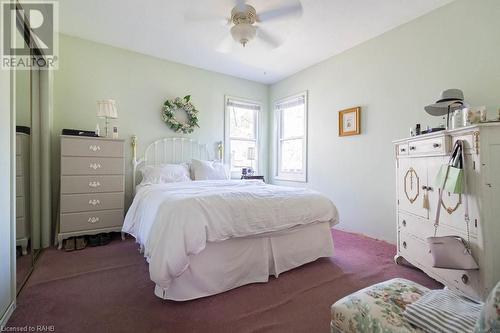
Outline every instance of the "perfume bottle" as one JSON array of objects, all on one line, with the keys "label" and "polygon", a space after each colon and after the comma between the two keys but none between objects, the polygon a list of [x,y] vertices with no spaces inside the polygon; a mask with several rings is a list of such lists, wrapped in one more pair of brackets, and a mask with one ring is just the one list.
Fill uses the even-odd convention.
[{"label": "perfume bottle", "polygon": [[95,133],[97,137],[100,137],[100,129],[99,124],[96,124]]},{"label": "perfume bottle", "polygon": [[114,139],[118,139],[118,129],[115,125],[113,128],[112,137]]}]

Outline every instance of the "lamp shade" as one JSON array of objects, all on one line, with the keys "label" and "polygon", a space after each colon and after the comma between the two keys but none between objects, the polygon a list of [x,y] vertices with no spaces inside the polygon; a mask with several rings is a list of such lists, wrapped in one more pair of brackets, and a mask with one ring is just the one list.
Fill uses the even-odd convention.
[{"label": "lamp shade", "polygon": [[247,154],[247,159],[250,160],[255,160],[255,147],[248,147]]},{"label": "lamp shade", "polygon": [[112,99],[106,99],[102,100],[98,100],[97,103],[98,108],[97,111],[97,117],[107,118],[111,118],[113,119],[118,118],[118,115],[116,105],[116,101]]}]

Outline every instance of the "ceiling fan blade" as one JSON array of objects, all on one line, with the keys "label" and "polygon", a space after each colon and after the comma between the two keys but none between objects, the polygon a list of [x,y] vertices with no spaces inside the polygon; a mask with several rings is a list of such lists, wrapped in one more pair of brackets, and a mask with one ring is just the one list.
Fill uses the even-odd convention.
[{"label": "ceiling fan blade", "polygon": [[216,48],[216,51],[222,53],[230,53],[233,49],[234,43],[235,43],[231,36],[229,35],[230,36],[226,36],[219,44]]},{"label": "ceiling fan blade", "polygon": [[268,46],[272,48],[276,48],[280,46],[283,42],[278,38],[267,32],[260,27],[259,27],[257,31],[257,35],[259,39],[263,41]]},{"label": "ceiling fan blade", "polygon": [[278,8],[259,13],[258,16],[258,22],[268,22],[274,20],[287,18],[294,17],[299,17],[302,15],[303,9],[300,1]]}]

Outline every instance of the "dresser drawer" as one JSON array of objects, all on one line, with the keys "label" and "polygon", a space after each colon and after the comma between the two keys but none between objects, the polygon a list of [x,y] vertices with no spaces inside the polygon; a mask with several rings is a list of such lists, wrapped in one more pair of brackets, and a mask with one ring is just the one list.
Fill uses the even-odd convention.
[{"label": "dresser drawer", "polygon": [[28,227],[26,221],[27,221],[25,217],[20,217],[22,218],[16,218],[16,239],[27,238],[29,233],[28,232]]},{"label": "dresser drawer", "polygon": [[411,141],[408,144],[408,151],[410,156],[415,155],[430,155],[434,154],[439,155],[448,153],[450,149],[450,139],[447,135],[443,137],[431,138],[427,139]]},{"label": "dresser drawer", "polygon": [[16,197],[22,197],[25,195],[24,190],[24,177],[20,176],[16,177]]},{"label": "dresser drawer", "polygon": [[25,201],[24,197],[17,197],[16,200],[16,216],[17,218],[26,216],[25,215],[25,210],[26,212],[25,205]]},{"label": "dresser drawer", "polygon": [[61,175],[113,175],[124,174],[124,158],[110,158],[88,157],[61,157]]},{"label": "dresser drawer", "polygon": [[98,139],[69,138],[68,138],[64,137],[61,142],[61,156],[76,156],[99,157],[124,157],[124,146],[122,141],[117,141]]},{"label": "dresser drawer", "polygon": [[22,176],[24,175],[24,171],[23,160],[21,156],[16,156],[16,176]]},{"label": "dresser drawer", "polygon": [[16,155],[18,156],[22,155],[22,139],[19,133],[18,135],[17,133],[16,138]]},{"label": "dresser drawer", "polygon": [[118,193],[106,193],[84,194],[63,194],[61,197],[61,213],[78,212],[101,210],[118,209],[124,207],[124,195],[123,191]]},{"label": "dresser drawer", "polygon": [[60,219],[60,231],[64,233],[98,229],[112,227],[121,226],[123,223],[123,209],[115,210],[92,212],[61,214]]},{"label": "dresser drawer", "polygon": [[115,176],[61,176],[61,193],[64,194],[88,193],[111,192],[124,192],[124,177],[121,175],[117,175]]}]

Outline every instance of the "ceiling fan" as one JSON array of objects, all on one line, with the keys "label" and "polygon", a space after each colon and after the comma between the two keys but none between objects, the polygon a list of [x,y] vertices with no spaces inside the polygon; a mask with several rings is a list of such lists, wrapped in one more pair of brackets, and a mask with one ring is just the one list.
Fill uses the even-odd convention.
[{"label": "ceiling fan", "polygon": [[[257,13],[256,9],[245,0],[235,0],[235,5],[232,9],[229,17],[224,20],[225,25],[230,26],[230,35],[226,39],[222,41],[217,50],[221,52],[228,52],[231,47],[232,40],[240,44],[244,47],[251,41],[257,37],[272,48],[278,47],[281,43],[281,41],[263,28],[262,25],[268,22],[289,18],[300,17],[303,11],[302,6],[299,0],[290,0],[283,6],[262,12]],[[215,19],[219,20],[222,18],[217,15],[199,14],[192,12],[188,12],[185,16],[186,21],[205,21]]]}]

